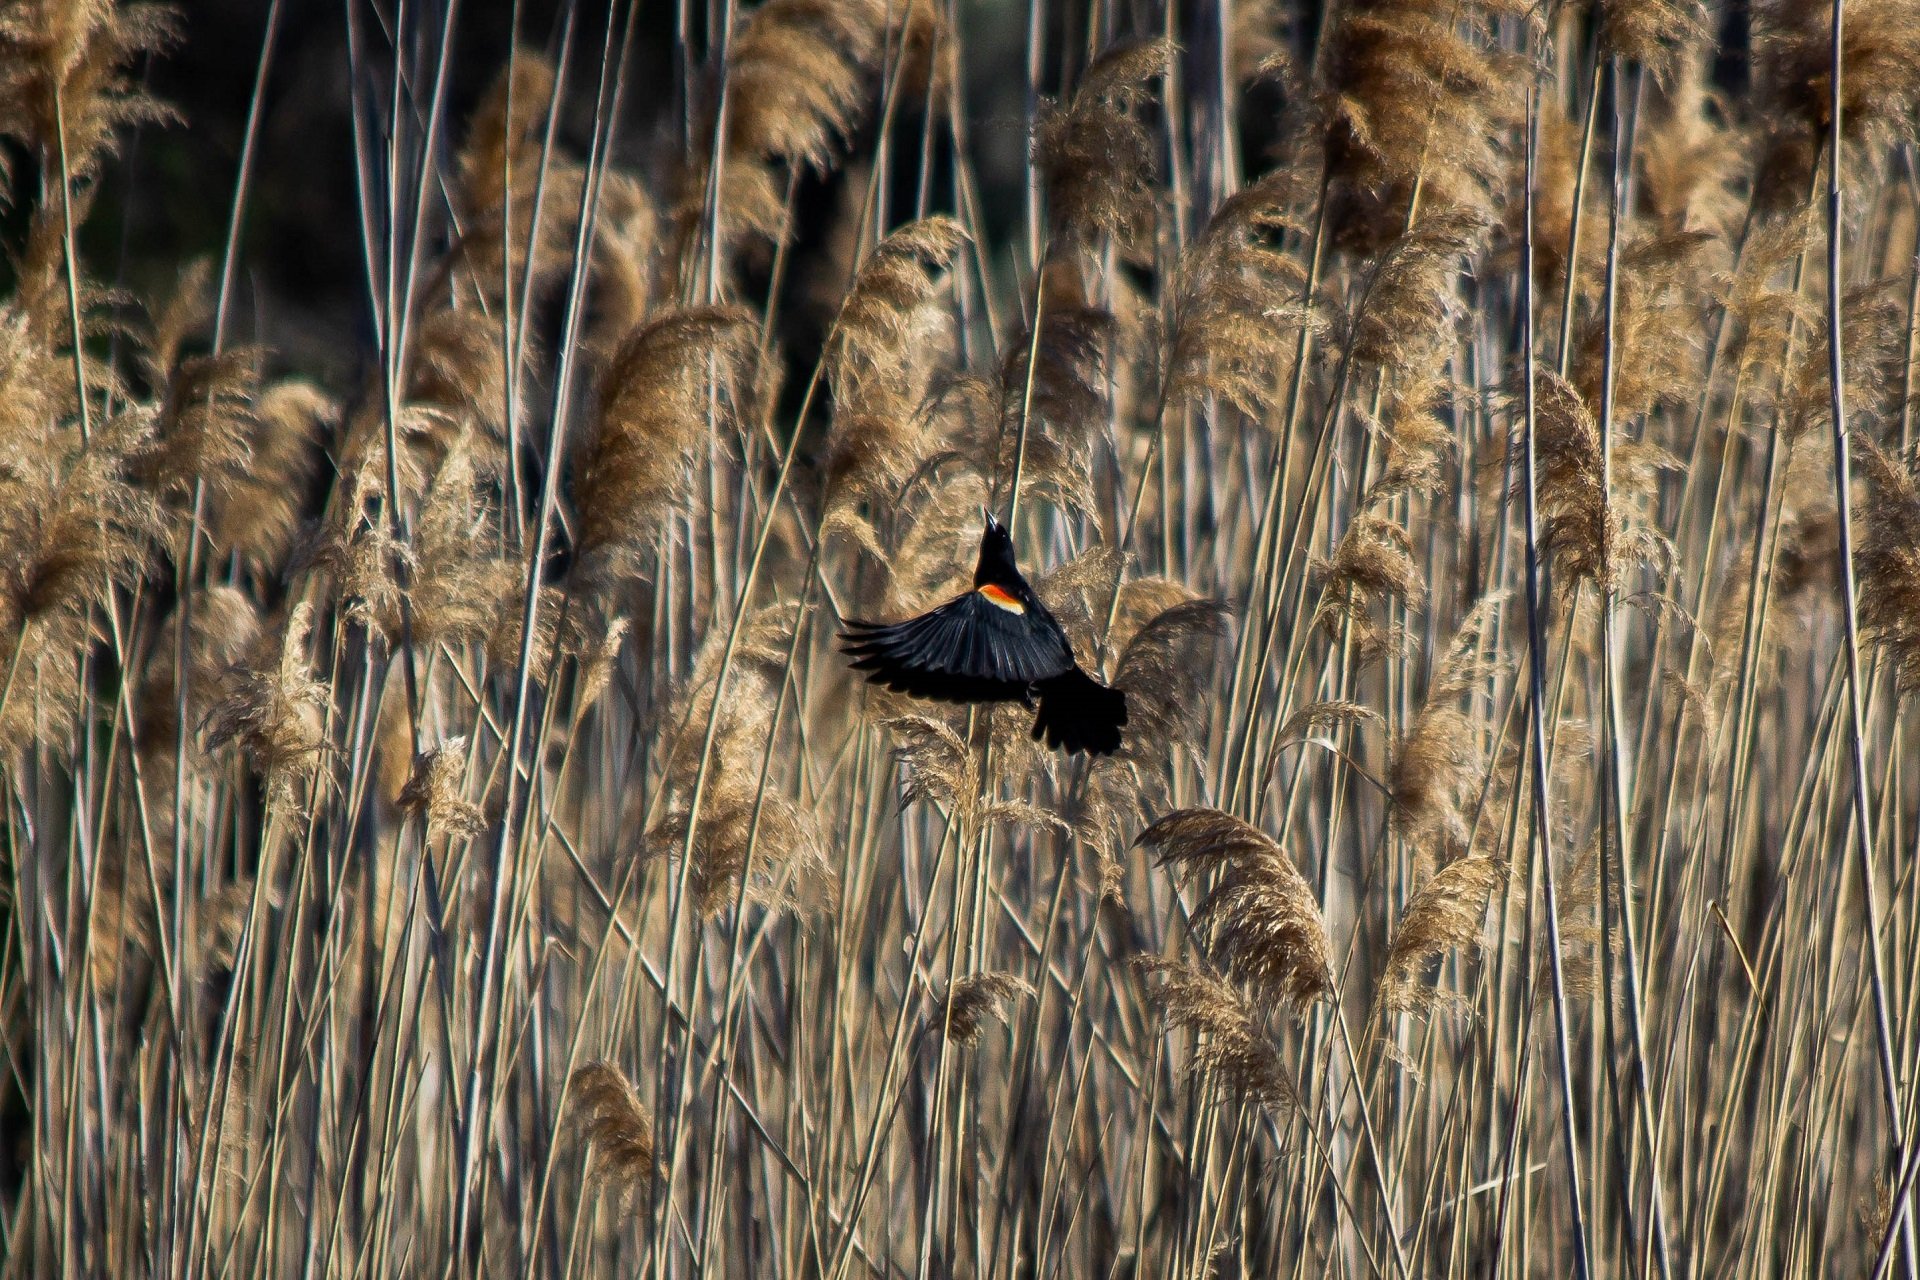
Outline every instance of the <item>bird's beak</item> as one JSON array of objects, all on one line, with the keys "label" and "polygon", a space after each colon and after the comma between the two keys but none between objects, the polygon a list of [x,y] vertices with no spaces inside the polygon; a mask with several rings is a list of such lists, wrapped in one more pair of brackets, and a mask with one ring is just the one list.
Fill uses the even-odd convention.
[{"label": "bird's beak", "polygon": [[983,504],[981,507],[981,512],[988,530],[995,530],[1001,527],[997,519],[991,510]]}]

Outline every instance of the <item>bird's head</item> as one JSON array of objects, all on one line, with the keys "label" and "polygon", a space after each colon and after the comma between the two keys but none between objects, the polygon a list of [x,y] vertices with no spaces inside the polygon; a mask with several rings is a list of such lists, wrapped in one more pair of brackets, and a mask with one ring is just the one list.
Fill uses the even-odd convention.
[{"label": "bird's head", "polygon": [[985,524],[981,540],[974,582],[976,587],[991,584],[1010,587],[1023,584],[1017,566],[1013,542],[1010,533],[987,508],[982,507]]}]

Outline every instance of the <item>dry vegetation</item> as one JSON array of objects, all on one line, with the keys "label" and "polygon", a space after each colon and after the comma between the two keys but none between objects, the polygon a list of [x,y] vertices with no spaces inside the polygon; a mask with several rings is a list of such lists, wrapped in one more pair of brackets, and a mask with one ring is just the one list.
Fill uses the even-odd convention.
[{"label": "dry vegetation", "polygon": [[[13,285],[0,310],[0,1275],[161,1276],[1391,1277],[1916,1275],[1912,1189],[1920,1143],[1920,458],[1915,431],[1920,4],[1848,0],[1838,69],[1831,10],[1780,0],[1729,16],[1686,0],[1351,0],[1305,14],[1282,0],[1165,4],[825,0],[693,6],[683,85],[629,75],[629,4],[588,39],[512,49],[471,119],[448,110],[439,6],[353,5],[369,340],[357,385],[320,386],[238,339],[248,169],[232,180],[230,248],[158,299],[132,299],[79,237],[134,132],[177,126],[137,69],[192,33],[191,16],[107,0],[0,3],[0,111]],[[1133,694],[1125,749],[1095,763],[1038,753],[1017,712],[950,713],[856,685],[830,646],[839,619],[923,608],[968,572],[981,502],[1001,507],[1083,657]],[[995,22],[1028,37],[1026,209],[988,225],[968,42]],[[825,234],[797,231],[796,199],[836,191]],[[816,362],[784,341],[803,308],[819,313]]]}]

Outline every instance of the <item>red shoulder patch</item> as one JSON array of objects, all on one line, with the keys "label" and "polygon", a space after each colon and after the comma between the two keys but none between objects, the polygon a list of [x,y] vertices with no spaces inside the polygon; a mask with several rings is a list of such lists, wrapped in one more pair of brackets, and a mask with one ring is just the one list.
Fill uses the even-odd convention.
[{"label": "red shoulder patch", "polygon": [[1000,608],[1016,614],[1025,614],[1025,608],[1017,598],[998,586],[987,584],[978,588],[977,593]]}]

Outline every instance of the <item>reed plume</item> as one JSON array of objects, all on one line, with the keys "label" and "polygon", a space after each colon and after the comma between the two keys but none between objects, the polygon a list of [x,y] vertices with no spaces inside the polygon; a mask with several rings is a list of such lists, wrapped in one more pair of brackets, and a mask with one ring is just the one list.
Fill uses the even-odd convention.
[{"label": "reed plume", "polygon": [[[498,553],[503,536],[491,497],[475,473],[469,436],[456,439],[424,494],[410,547],[412,640],[425,648],[487,641],[501,633],[502,619],[518,618],[524,575],[518,560]],[[518,636],[511,645],[489,645],[491,656],[509,665],[519,660]],[[391,643],[401,638],[398,616],[381,620]]]},{"label": "reed plume", "polygon": [[330,687],[314,678],[307,653],[313,622],[313,606],[304,601],[294,606],[282,627],[266,634],[247,663],[231,668],[222,679],[223,695],[209,710],[203,729],[210,752],[230,743],[236,745],[254,767],[268,781],[274,798],[283,803],[294,801],[302,772],[328,744],[323,713],[330,703]]},{"label": "reed plume", "polygon": [[468,745],[465,736],[454,736],[422,752],[414,759],[411,776],[398,794],[397,801],[401,809],[423,819],[429,831],[452,839],[469,838],[479,835],[485,829],[486,817],[481,807],[466,798],[466,784]]},{"label": "reed plume", "polygon": [[[584,176],[577,163],[548,133],[558,88],[555,68],[533,49],[517,48],[468,120],[466,138],[455,160],[457,176],[453,192],[457,240],[446,261],[454,285],[490,308],[501,306],[509,289],[521,289],[531,271],[536,292],[567,268]],[[630,216],[626,203],[616,201],[596,229],[602,243],[626,244]],[[633,184],[618,184],[623,192]]]},{"label": "reed plume", "polygon": [[1218,600],[1195,598],[1173,604],[1132,627],[1114,667],[1114,683],[1129,694],[1129,731],[1122,754],[1141,762],[1165,761],[1182,748],[1193,749],[1205,725],[1203,680],[1209,661],[1228,629],[1229,609]]},{"label": "reed plume", "polygon": [[1150,998],[1169,1024],[1194,1034],[1193,1070],[1212,1074],[1230,1094],[1249,1104],[1278,1111],[1292,1110],[1300,1101],[1293,1082],[1274,1046],[1266,1039],[1249,1004],[1233,987],[1199,968],[1142,957],[1135,965],[1149,983]]},{"label": "reed plume", "polygon": [[1600,36],[1603,48],[1610,54],[1630,60],[1657,74],[1671,73],[1709,34],[1699,0],[1604,0],[1600,7]]},{"label": "reed plume", "polygon": [[129,69],[144,57],[164,50],[178,35],[177,13],[161,5],[120,5],[111,0],[13,0],[0,15],[0,127],[1,134],[40,156],[50,170],[63,166],[74,179],[87,180],[115,153],[119,137],[135,126],[170,119],[170,110],[148,93]]},{"label": "reed plume", "polygon": [[1046,102],[1034,126],[1033,161],[1044,187],[1051,234],[1056,244],[1092,247],[1100,236],[1110,238],[1123,252],[1143,252],[1155,218],[1154,138],[1139,114],[1152,80],[1164,74],[1175,50],[1165,40],[1151,40],[1112,46],[1088,65],[1073,93],[1064,103]]},{"label": "reed plume", "polygon": [[737,154],[825,166],[834,143],[851,129],[867,98],[867,72],[877,61],[890,7],[876,0],[770,0],[746,16],[729,52],[727,144]]},{"label": "reed plume", "polygon": [[1282,170],[1229,197],[1213,215],[1205,231],[1183,257],[1174,286],[1164,380],[1166,402],[1171,408],[1216,394],[1255,422],[1267,422],[1286,383],[1295,332],[1314,318],[1303,298],[1307,270],[1283,245],[1286,235],[1303,233],[1292,208],[1296,198],[1292,176]]},{"label": "reed plume", "polygon": [[786,178],[778,168],[829,168],[836,145],[853,129],[869,101],[869,81],[897,23],[911,10],[926,10],[930,0],[913,0],[904,6],[877,0],[770,0],[743,16],[730,48],[726,70],[724,124],[706,123],[716,134],[712,155],[696,151],[681,174],[671,213],[676,258],[685,274],[691,267],[691,250],[710,229],[722,240],[716,251],[727,254],[748,238],[784,239],[787,232]]},{"label": "reed plume", "polygon": [[1864,498],[1857,499],[1859,542],[1854,553],[1861,630],[1888,658],[1900,689],[1909,695],[1920,691],[1920,469],[1913,455],[1897,458],[1856,428],[1855,442],[1866,485]]},{"label": "reed plume", "polygon": [[1373,621],[1372,606],[1396,599],[1416,607],[1424,598],[1424,587],[1413,554],[1411,535],[1399,521],[1375,508],[1358,513],[1341,537],[1330,558],[1313,566],[1322,580],[1322,595],[1315,617],[1316,624],[1346,630],[1360,653],[1369,659],[1385,654],[1398,642],[1395,634]]},{"label": "reed plume", "polygon": [[1445,1000],[1443,993],[1423,980],[1429,964],[1450,952],[1475,952],[1485,945],[1483,922],[1490,896],[1504,881],[1505,869],[1497,859],[1481,852],[1459,858],[1439,870],[1409,901],[1394,933],[1375,995],[1376,1006],[1388,1013],[1417,1013],[1430,1011]]},{"label": "reed plume", "polygon": [[1313,893],[1283,849],[1262,831],[1220,810],[1186,809],[1167,815],[1141,833],[1136,842],[1179,876],[1198,877],[1217,871],[1217,878],[1192,915],[1192,930],[1207,941],[1209,952],[1231,979],[1251,984],[1265,999],[1301,1008],[1333,994],[1332,951]]},{"label": "reed plume", "polygon": [[1494,207],[1508,160],[1507,136],[1520,115],[1519,88],[1528,75],[1524,62],[1494,46],[1490,28],[1498,18],[1528,19],[1526,7],[1509,2],[1471,3],[1466,0],[1358,0],[1344,5],[1330,26],[1320,57],[1322,110],[1326,120],[1326,164],[1332,202],[1329,214],[1338,242],[1360,256],[1371,256],[1431,215],[1485,219]]},{"label": "reed plume", "polygon": [[1610,588],[1632,569],[1646,567],[1662,573],[1671,563],[1672,545],[1651,518],[1652,486],[1659,472],[1678,464],[1662,449],[1645,441],[1617,440],[1612,449],[1612,485],[1606,483],[1599,426],[1580,391],[1547,371],[1536,372],[1538,498],[1544,517],[1540,540],[1551,557],[1557,589],[1568,594],[1589,580]]},{"label": "reed plume", "polygon": [[148,378],[162,393],[155,418],[152,443],[139,460],[135,477],[144,487],[177,502],[189,500],[198,482],[218,509],[253,472],[252,443],[261,433],[256,407],[260,392],[258,367],[262,353],[245,347],[204,355],[188,356],[183,349],[193,334],[211,318],[212,306],[206,296],[208,266],[203,262],[189,269],[156,319],[154,334],[145,361]]},{"label": "reed plume", "polygon": [[1093,511],[1092,459],[1095,443],[1108,435],[1110,347],[1118,335],[1114,315],[1091,301],[1079,269],[1065,262],[1051,262],[1042,272],[1037,336],[1030,324],[1011,335],[1002,348],[997,384],[997,416],[991,425],[995,439],[967,443],[968,457],[997,459],[995,477],[1003,483],[1015,473],[1016,454],[1023,449],[1022,488],[1071,511]]},{"label": "reed plume", "polygon": [[338,428],[340,407],[315,384],[299,379],[284,379],[262,388],[250,404],[250,434],[245,444],[248,465],[226,475],[205,516],[207,536],[216,558],[235,557],[252,573],[267,577],[284,568],[309,520],[316,479],[322,469],[319,443]]},{"label": "reed plume", "polygon": [[[98,426],[84,448],[74,432],[42,433],[43,419],[30,433],[15,433],[14,452],[0,472],[0,713],[0,755],[10,756],[34,744],[54,745],[81,708],[80,662],[96,636],[96,613],[144,570],[159,526],[159,504],[129,479],[150,438],[146,414],[129,410]],[[22,387],[27,411],[49,404],[44,392],[22,382],[53,374],[54,362],[18,357],[0,365],[0,388]]]},{"label": "reed plume", "polygon": [[[688,887],[695,907],[703,917],[713,917],[732,903],[743,875],[745,901],[776,910],[812,910],[827,905],[832,883],[824,845],[812,815],[777,790],[777,783],[762,789],[757,774],[759,758],[737,762],[725,754],[713,769],[692,844]],[[685,841],[691,816],[689,809],[677,805],[646,833],[649,846],[676,854]]]},{"label": "reed plume", "polygon": [[965,976],[956,980],[943,1002],[942,1025],[948,1039],[964,1047],[971,1048],[977,1045],[990,1019],[1008,1023],[1012,1004],[1017,1000],[1033,998],[1035,991],[1031,984],[1014,974],[996,971]]},{"label": "reed plume", "polygon": [[[1910,128],[1913,108],[1920,99],[1920,9],[1910,0],[1848,0],[1842,47],[1841,113],[1844,136],[1851,141],[1885,137]],[[1831,5],[1779,1],[1755,6],[1756,78],[1772,109],[1817,138],[1830,128],[1833,93],[1831,74],[1833,58]]]},{"label": "reed plume", "polygon": [[1616,282],[1611,333],[1603,310],[1589,315],[1576,333],[1571,380],[1588,407],[1597,414],[1602,403],[1608,350],[1611,343],[1614,423],[1627,424],[1660,406],[1690,404],[1697,394],[1705,360],[1703,335],[1710,306],[1708,286],[1714,272],[1715,235],[1705,230],[1649,235],[1623,245]]},{"label": "reed plume", "polygon": [[829,525],[850,523],[856,518],[850,508],[861,501],[884,503],[917,471],[927,455],[929,438],[923,404],[930,392],[947,325],[937,301],[942,272],[967,239],[964,230],[950,218],[934,217],[907,224],[886,236],[868,255],[841,305],[822,363],[833,398],[833,415],[827,441]]},{"label": "reed plume", "polygon": [[155,641],[145,660],[135,704],[139,729],[138,747],[146,756],[169,763],[150,773],[170,786],[173,771],[170,764],[177,740],[180,708],[185,707],[190,730],[199,727],[223,693],[224,680],[229,671],[252,655],[261,643],[261,620],[256,602],[247,592],[219,583],[199,590],[192,601],[191,615],[196,624],[189,630],[185,654],[186,690],[184,701],[176,684],[176,641],[180,634],[177,611],[170,611],[155,632]]},{"label": "reed plume", "polygon": [[754,329],[750,315],[738,308],[680,310],[655,319],[626,336],[608,361],[599,386],[596,413],[575,463],[573,494],[579,517],[577,551],[582,579],[606,585],[643,572],[661,522],[682,495],[692,452],[713,428],[709,415],[737,407],[750,387]]},{"label": "reed plume", "polygon": [[1447,652],[1436,665],[1420,707],[1393,749],[1386,783],[1394,806],[1392,818],[1396,831],[1413,846],[1419,858],[1434,866],[1451,862],[1467,849],[1471,816],[1468,808],[1486,780],[1488,765],[1473,696],[1499,664],[1485,654],[1486,636],[1502,601],[1495,596],[1479,602],[1462,621]]},{"label": "reed plume", "polygon": [[611,1062],[598,1061],[576,1069],[568,1081],[569,1090],[576,1095],[581,1114],[577,1124],[582,1140],[591,1153],[591,1168],[595,1177],[613,1192],[616,1202],[626,1206],[645,1193],[657,1175],[653,1120],[630,1080]]}]

